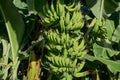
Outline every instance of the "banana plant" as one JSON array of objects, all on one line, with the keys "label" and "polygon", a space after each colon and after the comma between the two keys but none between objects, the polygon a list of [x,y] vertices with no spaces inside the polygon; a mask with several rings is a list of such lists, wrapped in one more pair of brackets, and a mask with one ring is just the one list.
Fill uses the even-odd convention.
[{"label": "banana plant", "polygon": [[18,55],[18,51],[21,45],[22,40],[25,28],[24,23],[21,16],[18,12],[16,7],[13,5],[12,0],[1,0],[0,3],[0,9],[2,13],[6,27],[8,34],[10,43],[11,51],[11,59],[12,63],[11,78],[12,80],[16,80],[17,78],[17,70],[20,62],[19,59]]},{"label": "banana plant", "polygon": [[[110,80],[120,80],[120,58],[119,60],[120,54],[120,34],[119,36],[120,30],[120,15],[119,17],[120,9],[120,0],[0,0],[0,58],[0,79],[5,80],[9,79],[12,80],[37,80],[41,79],[54,80],[90,80],[92,79],[101,80],[105,79]],[[23,35],[26,34],[28,35]]]}]

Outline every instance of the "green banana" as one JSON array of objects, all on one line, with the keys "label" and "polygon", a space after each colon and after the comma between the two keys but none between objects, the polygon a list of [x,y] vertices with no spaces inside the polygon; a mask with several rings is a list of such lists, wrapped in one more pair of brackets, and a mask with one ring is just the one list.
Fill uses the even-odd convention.
[{"label": "green banana", "polygon": [[65,65],[66,67],[70,67],[70,63],[71,65],[70,60],[69,58],[65,58]]},{"label": "green banana", "polygon": [[62,15],[60,18],[60,22],[61,32],[64,31],[65,31],[64,17]]},{"label": "green banana", "polygon": [[56,3],[55,7],[56,5],[56,12],[59,17],[60,17],[59,14],[59,0],[57,0]]},{"label": "green banana", "polygon": [[69,31],[71,28],[72,26],[73,28],[72,23],[73,25],[72,21],[66,26],[66,30]]},{"label": "green banana", "polygon": [[42,21],[41,24],[46,27],[48,27],[52,25],[54,23],[49,21],[51,20],[47,19],[49,18],[45,18],[40,21]]},{"label": "green banana", "polygon": [[85,64],[85,60],[84,60],[78,65],[77,70],[77,72],[81,71],[83,68]]},{"label": "green banana", "polygon": [[85,23],[81,23],[80,21],[78,22],[77,22],[74,24],[72,25],[75,26],[70,29],[72,30],[77,30],[82,28],[84,24]]},{"label": "green banana", "polygon": [[80,21],[82,17],[81,13],[79,11],[75,11],[77,12],[74,12],[72,18],[72,22],[75,22],[73,23]]},{"label": "green banana", "polygon": [[87,50],[83,50],[85,51],[82,51],[80,57],[77,57],[81,60],[87,53]]},{"label": "green banana", "polygon": [[73,67],[77,67],[76,66],[78,60],[76,59],[75,59],[72,64]]},{"label": "green banana", "polygon": [[83,77],[88,75],[89,73],[89,71],[85,71],[83,72],[75,73],[74,76],[77,77]]},{"label": "green banana", "polygon": [[62,60],[58,59],[60,60],[58,61],[60,65],[63,65]]},{"label": "green banana", "polygon": [[54,18],[50,16],[54,16],[53,15],[49,7],[48,3],[48,1],[45,5],[46,8],[45,8],[47,12],[47,13],[49,16],[50,17],[52,18],[50,19]]},{"label": "green banana", "polygon": [[74,11],[72,14],[72,16],[71,20],[74,22],[73,20],[79,17],[76,17],[78,12]]},{"label": "green banana", "polygon": [[82,49],[84,49],[84,47],[85,41],[83,39],[80,43],[81,44],[77,47],[81,50]]},{"label": "green banana", "polygon": [[54,31],[50,31],[49,33],[45,33],[47,36],[48,41],[54,44],[61,44],[61,40],[59,35],[58,34],[58,30]]},{"label": "green banana", "polygon": [[94,32],[98,32],[99,28],[99,20],[96,20],[95,26],[94,26],[93,30]]},{"label": "green banana", "polygon": [[58,0],[59,4],[58,2],[58,13],[59,11],[58,15],[60,16],[64,16],[65,14],[65,9],[63,3],[64,5],[64,1],[62,0]]},{"label": "green banana", "polygon": [[80,22],[81,17],[81,13],[77,11],[78,12],[74,12],[71,19],[69,23],[66,27],[66,30],[74,30],[82,27],[83,25],[84,24]]},{"label": "green banana", "polygon": [[46,10],[46,6],[43,6],[43,7],[42,11],[45,16],[45,17],[49,18],[50,16],[48,13],[47,8]]},{"label": "green banana", "polygon": [[[80,10],[81,4],[80,6],[80,2],[78,2],[76,6],[75,4],[75,7],[73,7],[65,6],[65,8],[69,11],[73,11]],[[75,3],[75,2],[74,1],[74,3]]]},{"label": "green banana", "polygon": [[51,3],[50,7],[51,11],[54,16],[52,16],[56,19],[58,19],[59,18],[55,10],[53,0],[51,2]]},{"label": "green banana", "polygon": [[59,61],[59,57],[57,55],[55,58],[54,56],[55,64],[55,65],[60,66],[59,62],[57,61]]},{"label": "green banana", "polygon": [[61,58],[62,66],[65,67],[66,66],[65,63],[65,59],[63,58]]},{"label": "green banana", "polygon": [[49,9],[49,5],[47,1],[44,7],[43,5],[43,10],[40,14],[40,15],[42,19],[42,23],[41,21],[42,25],[44,25],[46,27],[53,26],[51,25],[56,25],[57,21],[58,19],[59,21],[59,17],[58,17],[54,8],[53,1],[51,4]]},{"label": "green banana", "polygon": [[65,21],[65,25],[68,25],[70,22],[70,12],[67,12],[66,15]]},{"label": "green banana", "polygon": [[67,49],[64,47],[64,52],[63,50],[64,57],[67,57],[68,53]]}]

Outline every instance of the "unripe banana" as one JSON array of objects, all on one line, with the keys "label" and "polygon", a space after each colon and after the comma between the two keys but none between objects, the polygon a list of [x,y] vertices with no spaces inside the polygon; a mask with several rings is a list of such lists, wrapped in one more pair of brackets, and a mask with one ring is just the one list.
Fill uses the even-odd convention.
[{"label": "unripe banana", "polygon": [[98,32],[99,28],[99,21],[97,19],[95,25],[93,29],[94,32]]},{"label": "unripe banana", "polygon": [[72,64],[74,68],[75,66],[76,68],[77,60],[77,59],[75,59]]},{"label": "unripe banana", "polygon": [[56,12],[54,6],[53,0],[51,2],[50,9],[51,7],[51,11],[54,16],[52,16],[56,19],[58,19],[57,13]]},{"label": "unripe banana", "polygon": [[79,49],[83,48],[84,50],[83,46],[84,48],[85,41],[83,40],[80,42]]},{"label": "unripe banana", "polygon": [[57,56],[54,57],[55,63],[56,66],[60,66],[59,62],[57,61],[59,61],[59,57]]},{"label": "unripe banana", "polygon": [[64,66],[65,68],[65,59],[61,57],[59,59],[61,60],[63,68]]},{"label": "unripe banana", "polygon": [[67,32],[68,31],[71,30],[72,26],[73,28],[72,24],[74,23],[70,22],[66,27]]},{"label": "unripe banana", "polygon": [[63,16],[60,17],[60,23],[61,31],[62,33],[65,29],[65,26],[64,21],[65,21]]},{"label": "unripe banana", "polygon": [[64,16],[65,14],[65,10],[62,0],[57,0],[59,1],[58,6],[58,15],[60,16]]},{"label": "unripe banana", "polygon": [[82,16],[80,12],[78,11],[77,11],[73,14],[72,21],[74,23],[75,23],[81,20],[82,18]]},{"label": "unripe banana", "polygon": [[42,11],[46,18],[47,16],[49,19],[50,15],[48,13],[47,8],[46,10],[46,6],[43,6],[43,10]]},{"label": "unripe banana", "polygon": [[67,11],[65,21],[65,25],[68,25],[70,22],[70,13],[68,12]]},{"label": "unripe banana", "polygon": [[71,67],[71,63],[69,58],[67,58],[66,57],[65,62],[66,67]]},{"label": "unripe banana", "polygon": [[81,60],[87,53],[87,51],[85,50],[81,52],[81,56],[77,58],[79,58]]},{"label": "unripe banana", "polygon": [[46,3],[45,7],[47,8],[45,8],[47,12],[49,15],[49,16],[53,16],[53,15],[49,7],[48,3]]},{"label": "unripe banana", "polygon": [[[72,12],[73,11],[80,10],[81,5],[80,5],[79,1],[76,6],[75,4],[75,7],[71,7],[67,6],[69,7],[66,6],[66,8],[67,10]],[[74,3],[75,3],[75,2],[74,1]]]},{"label": "unripe banana", "polygon": [[81,71],[83,68],[85,64],[85,61],[83,61],[78,65],[77,70],[77,72]]},{"label": "unripe banana", "polygon": [[89,71],[85,71],[83,72],[75,73],[74,76],[77,77],[83,77],[88,75],[89,73]]}]

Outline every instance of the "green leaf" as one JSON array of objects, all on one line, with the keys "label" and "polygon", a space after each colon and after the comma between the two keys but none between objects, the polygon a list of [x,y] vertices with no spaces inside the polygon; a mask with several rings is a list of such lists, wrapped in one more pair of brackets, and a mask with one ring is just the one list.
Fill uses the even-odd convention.
[{"label": "green leaf", "polygon": [[88,61],[93,61],[97,60],[101,62],[107,66],[111,72],[120,72],[120,62],[107,59],[103,58],[102,58],[91,56],[87,54],[85,57],[85,59],[90,60]]},{"label": "green leaf", "polygon": [[91,8],[92,11],[95,16],[99,19],[101,19],[103,16],[103,14],[110,14],[111,13],[117,9],[119,4],[116,2],[112,0],[86,0],[87,5],[90,9]]},{"label": "green leaf", "polygon": [[97,58],[97,60],[98,60],[107,65],[107,66],[111,72],[120,72],[120,62],[109,60],[102,58]]},{"label": "green leaf", "polygon": [[21,0],[13,0],[14,5],[18,8],[21,9],[26,9],[27,8],[27,4]]},{"label": "green leaf", "polygon": [[104,47],[97,45],[96,42],[93,46],[93,50],[95,58],[96,57],[101,57],[108,58],[107,51],[106,53],[106,48],[102,48]]},{"label": "green leaf", "polygon": [[112,37],[112,41],[117,42],[119,42],[120,40],[120,25],[118,25],[118,26],[115,30]]},{"label": "green leaf", "polygon": [[0,8],[1,10],[5,21],[6,27],[10,41],[12,50],[12,52],[15,58],[16,58],[17,53],[20,45],[21,43],[25,28],[24,23],[22,19],[22,18],[13,4],[10,0],[1,0],[0,3]]},{"label": "green leaf", "polygon": [[111,50],[113,49],[103,47],[99,45],[97,45],[96,42],[93,46],[93,50],[95,57],[105,58],[109,59],[109,57],[111,57],[115,55],[118,55],[119,53],[119,51]]},{"label": "green leaf", "polygon": [[107,37],[110,41],[112,39],[112,35],[114,30],[115,30],[115,26],[113,21],[108,19],[105,21],[105,25],[107,32]]},{"label": "green leaf", "polygon": [[103,0],[86,0],[87,6],[90,7],[94,15],[99,19],[100,19],[101,11],[100,13],[102,5],[101,2]]},{"label": "green leaf", "polygon": [[107,50],[106,48],[107,52],[109,55],[111,57],[115,55],[118,55],[119,53],[119,51],[117,51],[107,48]]},{"label": "green leaf", "polygon": [[13,5],[12,0],[0,0],[0,9],[3,15],[4,20],[6,25],[6,27],[8,34],[11,46],[12,56],[12,64],[13,62],[12,67],[12,76],[11,76],[13,80],[16,80],[17,78],[17,70],[15,69],[18,69],[19,62],[18,59],[18,51],[21,44],[25,28],[24,23],[21,16],[20,15],[17,10],[15,6]]}]

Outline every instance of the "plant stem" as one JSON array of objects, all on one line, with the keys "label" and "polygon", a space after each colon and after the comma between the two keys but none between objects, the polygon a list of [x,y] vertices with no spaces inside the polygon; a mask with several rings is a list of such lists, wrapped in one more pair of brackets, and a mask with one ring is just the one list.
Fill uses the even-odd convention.
[{"label": "plant stem", "polygon": [[102,20],[103,8],[104,4],[103,6],[104,2],[104,0],[101,0],[101,4],[100,13],[100,17],[99,15],[100,22]]},{"label": "plant stem", "polygon": [[27,79],[25,80],[40,80],[39,76],[41,71],[40,66],[40,61],[41,60],[37,59],[36,55],[37,56],[34,51],[31,51],[30,54],[30,61],[28,67]]}]

